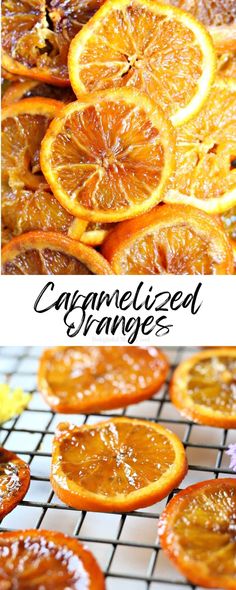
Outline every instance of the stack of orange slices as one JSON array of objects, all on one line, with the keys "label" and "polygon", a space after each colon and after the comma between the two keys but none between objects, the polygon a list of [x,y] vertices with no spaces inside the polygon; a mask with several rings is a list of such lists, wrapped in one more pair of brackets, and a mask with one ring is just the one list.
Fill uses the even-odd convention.
[{"label": "stack of orange slices", "polygon": [[[35,251],[35,243],[44,243],[43,249],[51,252],[50,232],[55,233],[59,252],[64,252],[64,240],[70,240],[73,252],[78,245],[87,247],[94,273],[99,254],[101,273],[134,274],[234,274],[235,238],[227,222],[236,206],[236,90],[235,62],[236,40],[236,13],[234,2],[209,1],[207,10],[204,2],[135,0],[91,0],[85,3],[75,0],[57,2],[50,0],[18,1],[2,0],[2,17],[3,77],[8,78],[8,86],[3,95],[3,191],[2,202],[3,274],[19,273],[19,254]],[[23,272],[29,274],[45,273],[45,266],[30,254],[31,263],[23,264]],[[53,264],[47,265],[48,274],[62,274],[64,266],[60,257],[54,256]],[[80,269],[73,259],[68,266],[80,275]],[[102,245],[101,253],[95,250]]]}]

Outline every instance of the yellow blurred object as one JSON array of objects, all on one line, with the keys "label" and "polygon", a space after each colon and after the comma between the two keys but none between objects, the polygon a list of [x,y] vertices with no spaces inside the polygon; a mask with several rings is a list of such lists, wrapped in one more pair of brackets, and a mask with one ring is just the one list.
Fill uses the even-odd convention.
[{"label": "yellow blurred object", "polygon": [[30,398],[30,394],[24,393],[22,389],[18,388],[14,390],[11,390],[9,384],[0,384],[0,423],[5,422],[14,417],[22,413],[22,412],[27,406],[29,402]]}]

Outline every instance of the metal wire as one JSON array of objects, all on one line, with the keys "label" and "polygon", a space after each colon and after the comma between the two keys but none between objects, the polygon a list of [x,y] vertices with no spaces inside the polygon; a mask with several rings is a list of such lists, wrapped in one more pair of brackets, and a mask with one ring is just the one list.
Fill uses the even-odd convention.
[{"label": "metal wire", "polygon": [[[37,391],[36,376],[40,349],[29,347],[1,347],[0,352],[0,382],[8,382],[11,387],[19,386],[32,394],[31,402],[21,416],[4,424],[0,431],[0,444],[15,452],[29,463],[31,471],[31,485],[27,495],[17,508],[2,521],[1,530],[24,528],[42,528],[59,530],[75,536],[85,543],[94,553],[103,570],[106,577],[107,590],[176,590],[194,588],[174,569],[161,550],[157,536],[157,521],[165,505],[177,490],[173,491],[166,500],[148,508],[125,514],[103,514],[79,512],[61,503],[52,491],[49,479],[50,457],[50,446],[56,424],[65,419],[76,424],[92,423],[101,418],[101,414],[64,416],[54,414],[43,401]],[[168,427],[175,431],[183,441],[189,459],[189,470],[181,488],[195,482],[235,474],[229,468],[229,458],[224,454],[230,442],[236,442],[233,431],[196,425],[182,418],[171,404],[168,395],[168,383],[174,369],[182,359],[194,353],[196,349],[169,348],[164,349],[171,362],[170,374],[166,384],[156,396],[149,400],[122,410],[102,413],[102,417],[110,417],[120,415],[152,420]]]}]

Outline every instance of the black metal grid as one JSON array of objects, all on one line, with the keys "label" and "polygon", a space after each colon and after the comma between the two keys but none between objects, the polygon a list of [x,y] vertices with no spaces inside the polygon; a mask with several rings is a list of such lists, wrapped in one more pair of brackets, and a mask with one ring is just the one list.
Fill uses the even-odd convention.
[{"label": "black metal grid", "polygon": [[[103,514],[79,512],[62,504],[51,489],[49,479],[50,443],[55,430],[55,424],[64,419],[62,415],[55,415],[44,403],[36,388],[36,372],[41,349],[29,347],[1,347],[0,352],[0,382],[7,382],[13,387],[19,386],[32,394],[31,402],[21,416],[4,424],[1,429],[0,444],[16,452],[30,464],[31,472],[31,486],[25,498],[17,508],[5,518],[1,525],[1,530],[21,528],[42,528],[59,530],[78,537],[93,551],[106,576],[107,590],[177,590],[194,588],[172,566],[161,550],[157,537],[157,520],[165,505],[176,491],[175,489],[166,500],[148,508],[125,514]],[[196,349],[176,348],[166,348],[165,351],[171,362],[171,369],[167,382],[160,392],[152,399],[122,410],[89,415],[67,415],[66,419],[76,424],[89,423],[119,414],[134,417],[140,417],[156,421],[174,430],[182,440],[185,446],[189,462],[189,470],[181,488],[197,481],[231,475],[235,475],[229,468],[229,457],[225,454],[228,444],[236,441],[236,436],[233,431],[196,425],[181,417],[170,402],[168,395],[168,384],[174,368],[180,361],[194,353]]]}]

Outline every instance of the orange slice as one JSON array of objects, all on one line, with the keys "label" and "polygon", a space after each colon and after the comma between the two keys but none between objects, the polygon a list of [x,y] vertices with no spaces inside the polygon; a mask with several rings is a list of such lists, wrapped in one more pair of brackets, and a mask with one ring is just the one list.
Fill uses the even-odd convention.
[{"label": "orange slice", "polygon": [[22,99],[35,97],[35,96],[47,98],[54,99],[67,103],[71,102],[76,99],[71,87],[58,87],[37,81],[28,79],[22,82],[12,82],[5,91],[2,100],[2,107],[17,102]]},{"label": "orange slice", "polygon": [[48,126],[50,122],[61,109],[63,105],[61,102],[52,99],[40,98],[33,98],[29,99],[25,99],[2,109],[2,170],[3,178],[7,179],[12,189],[24,186],[30,189],[37,189],[45,181],[41,172],[39,160],[39,153],[40,145]]},{"label": "orange slice", "polygon": [[167,186],[164,197],[164,202],[193,205],[209,213],[219,213],[236,205],[236,80],[218,78],[213,87],[207,103],[197,117],[177,131],[176,148],[176,170]]},{"label": "orange slice", "polygon": [[21,590],[39,589],[48,590],[105,590],[104,577],[93,555],[76,539],[55,531],[30,530],[0,533],[0,585],[1,589],[14,588]]},{"label": "orange slice", "polygon": [[41,153],[41,168],[54,194],[62,205],[70,212],[77,217],[95,222],[114,222],[138,215],[154,206],[161,199],[164,185],[173,170],[174,164],[174,145],[173,128],[162,112],[149,98],[130,89],[119,89],[105,91],[81,97],[79,101],[65,107],[52,122],[42,142]]},{"label": "orange slice", "polygon": [[175,434],[159,425],[148,421],[125,418],[116,418],[93,425],[85,425],[78,427],[65,423],[60,424],[53,444],[51,478],[52,487],[60,499],[67,504],[80,510],[104,511],[106,512],[129,511],[150,505],[164,498],[175,487],[181,482],[187,471],[187,461],[183,445]]},{"label": "orange slice", "polygon": [[44,232],[36,231],[20,235],[9,242],[2,250],[2,274],[15,274],[19,275],[30,274],[36,275],[49,274],[57,274],[61,275],[76,274],[111,274],[111,270],[107,261],[97,252],[91,248],[62,235],[52,232]]},{"label": "orange slice", "polygon": [[22,100],[2,109],[2,220],[4,231],[8,233],[10,238],[27,231],[42,230],[56,231],[64,233],[68,233],[74,219],[58,202],[51,192],[41,171],[39,159],[39,152],[42,139],[51,120],[62,107],[62,102],[41,97]]},{"label": "orange slice", "polygon": [[70,41],[101,4],[103,0],[88,0],[84,2],[80,0],[63,0],[59,2],[54,0],[17,0],[2,0],[2,66],[11,73],[45,81],[53,84],[65,86],[69,84],[67,65],[67,57]]},{"label": "orange slice", "polygon": [[159,522],[159,533],[161,544],[164,550],[179,570],[193,585],[209,588],[235,590],[236,586],[236,565],[235,560],[236,550],[235,527],[236,501],[236,479],[230,478],[225,478],[206,481],[190,486],[176,495],[168,504]]},{"label": "orange slice", "polygon": [[0,519],[1,519],[15,508],[24,497],[29,487],[30,481],[30,470],[28,466],[25,462],[12,452],[0,447]]},{"label": "orange slice", "polygon": [[236,11],[235,0],[160,0],[168,4],[172,4],[191,13],[194,17],[203,23],[207,28],[213,38],[215,46],[222,49],[236,47]]},{"label": "orange slice", "polygon": [[75,93],[79,99],[81,94],[107,88],[130,86],[146,92],[164,111],[171,118],[173,125],[179,125],[188,120],[201,108],[208,95],[215,74],[215,55],[210,37],[202,25],[187,13],[151,0],[108,0],[97,13],[73,39],[69,51],[68,64],[70,80]]},{"label": "orange slice", "polygon": [[109,261],[115,274],[233,274],[233,257],[231,244],[218,220],[197,209],[188,206],[168,205],[161,205],[150,212],[136,219],[119,224],[109,235],[102,247],[102,253]]},{"label": "orange slice", "polygon": [[235,270],[236,272],[236,206],[235,206],[221,215],[220,217],[226,232],[229,237],[231,241],[233,252],[234,264]]},{"label": "orange slice", "polygon": [[38,381],[39,389],[52,409],[58,412],[69,413],[79,413],[97,411],[122,407],[149,398],[160,389],[166,378],[168,370],[168,363],[166,357],[155,347],[142,348],[136,347],[123,347],[97,346],[95,347],[58,347],[47,350],[42,355],[39,366]]},{"label": "orange slice", "polygon": [[181,363],[174,372],[170,388],[170,395],[173,403],[183,415],[196,422],[207,425],[225,428],[236,428],[236,405],[235,392],[236,370],[236,347],[222,348],[205,350],[193,356],[189,359]]}]

